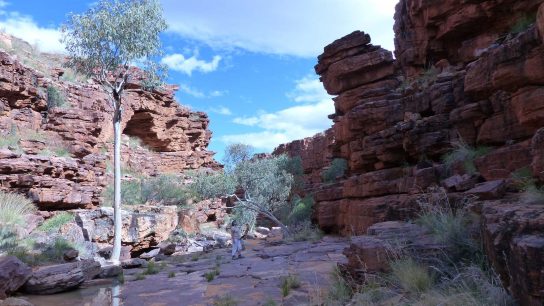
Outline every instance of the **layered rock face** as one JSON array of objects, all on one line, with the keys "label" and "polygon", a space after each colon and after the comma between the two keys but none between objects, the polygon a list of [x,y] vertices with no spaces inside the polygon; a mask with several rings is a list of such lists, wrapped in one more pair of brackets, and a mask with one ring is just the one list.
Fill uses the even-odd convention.
[{"label": "layered rock face", "polygon": [[[544,17],[543,1],[481,1],[477,3],[458,1],[422,1],[400,0],[395,17],[396,60],[391,52],[371,44],[369,34],[354,32],[326,46],[315,67],[326,90],[335,97],[334,126],[324,134],[333,135],[327,146],[326,160],[308,158],[317,147],[324,151],[323,135],[280,146],[276,152],[302,156],[309,189],[316,199],[315,219],[322,229],[348,235],[366,234],[369,227],[377,223],[390,220],[407,220],[416,216],[418,211],[417,196],[431,186],[442,186],[454,197],[477,195],[481,201],[482,231],[485,247],[493,264],[500,273],[504,283],[523,304],[536,305],[544,300],[541,263],[544,253],[544,223],[542,204],[527,204],[515,193],[503,198],[500,205],[492,201],[513,190],[511,182],[512,173],[527,168],[540,185],[543,181],[544,110],[544,48],[542,28]],[[464,160],[446,166],[442,156],[455,150],[457,145],[475,148],[486,146],[487,150],[474,159],[475,171],[471,171]],[[344,178],[328,184],[320,183],[318,176],[333,158],[347,159],[348,167]]]},{"label": "layered rock face", "polygon": [[[16,139],[9,147],[0,154],[0,189],[24,193],[32,197],[41,209],[58,209],[89,208],[99,204],[100,193],[106,182],[107,158],[112,155],[113,128],[111,107],[106,95],[99,86],[90,81],[83,85],[61,80],[57,77],[63,73],[62,69],[55,69],[51,75],[46,75],[24,65],[5,52],[0,52],[0,134],[3,139]],[[213,153],[206,149],[211,136],[208,126],[209,121],[205,113],[192,111],[179,105],[174,98],[176,88],[172,86],[150,92],[142,89],[141,78],[134,77],[123,98],[123,114],[122,127],[125,135],[140,139],[141,146],[122,145],[124,166],[146,174],[169,172],[178,173],[188,169],[218,166],[213,159]],[[47,103],[52,99],[50,91],[57,92],[65,102],[65,107],[53,107]],[[72,157],[56,157],[59,149],[67,151]]]}]

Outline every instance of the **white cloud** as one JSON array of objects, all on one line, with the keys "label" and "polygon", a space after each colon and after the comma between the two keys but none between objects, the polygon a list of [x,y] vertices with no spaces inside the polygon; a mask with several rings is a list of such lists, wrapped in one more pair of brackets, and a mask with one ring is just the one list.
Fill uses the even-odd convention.
[{"label": "white cloud", "polygon": [[212,112],[217,114],[229,116],[232,115],[232,111],[228,108],[224,106],[219,106],[217,107],[211,107],[209,110],[209,112]]},{"label": "white cloud", "polygon": [[207,93],[194,87],[190,86],[186,84],[179,84],[179,91],[195,98],[202,99],[207,99],[221,97],[227,94],[229,92],[225,90],[214,90],[210,92]]},{"label": "white cloud", "polygon": [[205,43],[213,47],[228,49],[237,48],[264,53],[313,57],[321,53],[325,45],[355,30],[363,30],[371,35],[375,44],[380,44],[388,49],[393,50],[393,23],[394,7],[398,0],[277,0],[273,1],[261,0],[219,0],[212,3],[205,1],[190,1],[162,0],[165,13],[171,32]]},{"label": "white cloud", "polygon": [[221,136],[220,140],[226,143],[244,143],[249,144],[259,149],[270,151],[280,144],[307,137],[323,131],[331,126],[331,121],[326,117],[330,114],[334,112],[334,105],[329,95],[325,94],[322,86],[316,87],[315,78],[305,77],[295,82],[295,90],[289,95],[294,101],[303,102],[312,102],[283,109],[276,112],[260,112],[256,115],[247,117],[237,117],[232,120],[235,123],[260,129],[258,132],[246,133]]},{"label": "white cloud", "polygon": [[[54,53],[64,53],[65,51],[64,45],[60,42],[61,34],[60,30],[56,28],[47,28],[38,26],[36,22],[30,17],[21,15],[16,12],[9,12],[2,11],[2,17],[0,20],[0,29],[1,31],[24,40],[32,44],[37,46],[40,51]],[[0,1],[0,8],[4,7],[8,4],[4,1]]]},{"label": "white cloud", "polygon": [[206,96],[206,94],[199,90],[191,87],[185,84],[179,84],[179,90],[184,93],[194,97],[197,98],[205,98]]},{"label": "white cloud", "polygon": [[182,54],[177,53],[168,55],[164,57],[161,61],[161,63],[167,65],[170,69],[184,73],[190,76],[193,71],[199,71],[203,73],[208,73],[216,70],[221,60],[221,56],[217,55],[214,56],[211,61],[208,62],[204,60],[198,59],[199,54],[196,52],[190,57],[186,57]]},{"label": "white cloud", "polygon": [[314,103],[321,100],[331,98],[331,96],[325,91],[323,86],[319,79],[313,75],[309,75],[305,77],[294,82],[296,83],[295,90],[287,94],[287,96],[296,102],[303,103]]}]

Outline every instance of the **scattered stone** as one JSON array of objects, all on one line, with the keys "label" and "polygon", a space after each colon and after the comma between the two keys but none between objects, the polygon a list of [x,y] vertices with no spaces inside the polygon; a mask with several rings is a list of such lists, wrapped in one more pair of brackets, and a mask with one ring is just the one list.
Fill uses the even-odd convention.
[{"label": "scattered stone", "polygon": [[63,259],[68,262],[71,262],[77,259],[79,255],[79,251],[75,249],[69,249],[65,251],[64,251],[63,255]]},{"label": "scattered stone", "polygon": [[16,257],[12,256],[5,256],[0,258],[0,299],[5,299],[8,294],[15,292],[31,277],[32,273],[32,269],[22,262]]},{"label": "scattered stone", "polygon": [[77,263],[68,263],[50,266],[40,267],[33,271],[32,275],[23,287],[23,291],[33,294],[52,294],[67,291],[79,287],[85,280],[85,276],[80,268],[80,264],[76,262]]},{"label": "scattered stone", "polygon": [[157,248],[147,252],[140,255],[139,258],[147,260],[149,260],[155,257],[160,253],[161,249]]}]

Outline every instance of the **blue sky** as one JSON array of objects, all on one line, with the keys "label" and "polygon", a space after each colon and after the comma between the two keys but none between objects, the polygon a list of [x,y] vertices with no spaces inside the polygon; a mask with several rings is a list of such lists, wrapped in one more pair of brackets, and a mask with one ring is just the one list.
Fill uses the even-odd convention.
[{"label": "blue sky", "polygon": [[[326,94],[313,69],[319,55],[325,45],[355,30],[363,30],[371,35],[374,44],[379,44],[388,49],[393,50],[393,19],[395,0],[190,0],[161,0],[169,28],[162,36],[165,56],[160,60],[169,66],[169,82],[181,86],[176,98],[180,103],[209,113],[213,135],[210,149],[219,153],[216,157],[221,158],[223,149],[228,143],[241,142],[253,145],[257,151],[268,152],[281,143],[310,136],[329,127],[331,123],[327,116],[334,111],[332,99]],[[94,2],[68,0],[42,1],[0,0],[0,29],[36,45],[44,52],[62,52],[63,48],[59,41],[59,27],[66,19],[66,15],[71,12],[83,12]]]}]

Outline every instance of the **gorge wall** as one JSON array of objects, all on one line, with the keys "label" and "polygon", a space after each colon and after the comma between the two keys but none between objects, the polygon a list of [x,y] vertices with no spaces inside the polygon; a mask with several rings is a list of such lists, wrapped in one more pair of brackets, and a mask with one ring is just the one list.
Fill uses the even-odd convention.
[{"label": "gorge wall", "polygon": [[[409,220],[418,214],[417,196],[432,186],[443,186],[453,199],[473,194],[479,199],[473,209],[481,215],[481,229],[487,254],[505,284],[522,304],[539,305],[544,299],[544,210],[542,199],[528,203],[513,183],[513,173],[525,171],[537,185],[544,183],[544,5],[542,0],[534,1],[442,1],[402,0],[396,5],[395,24],[395,59],[392,52],[371,44],[370,36],[362,32],[354,32],[326,46],[315,68],[329,94],[334,95],[335,113],[330,116],[334,123],[331,129],[313,137],[282,145],[275,150],[276,154],[286,152],[292,156],[301,156],[306,176],[306,192],[313,194],[316,201],[315,220],[324,231],[352,235],[365,234],[367,229],[375,223],[390,220]],[[347,160],[348,168],[344,176],[332,183],[323,183],[320,175],[335,157]],[[467,166],[472,161],[462,160],[447,165],[443,157],[459,147],[481,149],[481,153],[474,156],[474,170]]]},{"label": "gorge wall", "polygon": [[[0,149],[0,190],[22,193],[32,198],[41,210],[89,208],[99,205],[101,191],[106,184],[108,176],[108,157],[112,155],[113,130],[111,106],[102,90],[90,80],[81,83],[60,79],[65,72],[61,67],[42,72],[24,64],[15,56],[0,51],[0,134],[5,149]],[[136,76],[131,80],[123,100],[123,134],[139,140],[139,144],[131,145],[125,135],[123,139],[122,156],[125,169],[151,175],[166,172],[180,173],[185,170],[203,167],[218,167],[207,147],[211,137],[208,127],[209,121],[205,113],[191,111],[177,103],[174,97],[176,87],[169,86],[151,91],[143,90],[141,77]],[[56,107],[47,104],[53,94],[64,101],[65,107]],[[0,37],[3,44],[11,43],[13,38],[4,35]],[[60,150],[66,154],[56,154]]]}]

